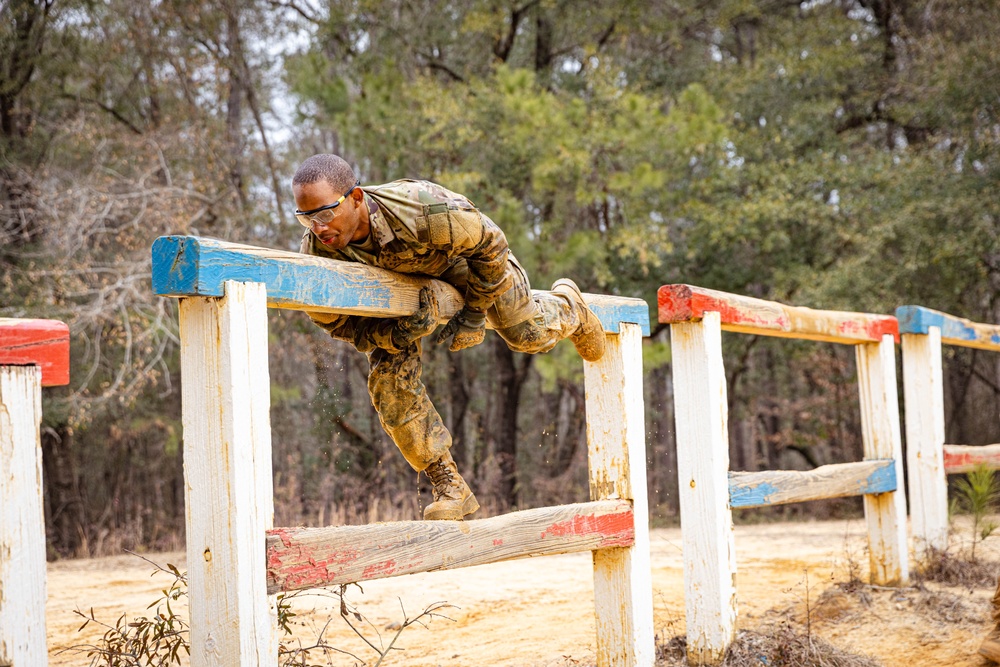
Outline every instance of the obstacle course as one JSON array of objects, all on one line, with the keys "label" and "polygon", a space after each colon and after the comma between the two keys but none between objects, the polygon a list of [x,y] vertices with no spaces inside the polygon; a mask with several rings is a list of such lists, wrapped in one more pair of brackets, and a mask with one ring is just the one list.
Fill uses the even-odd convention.
[{"label": "obstacle course", "polygon": [[[443,322],[462,307],[461,295],[446,283],[355,264],[194,237],[162,237],[153,245],[153,286],[158,295],[179,298],[192,666],[277,664],[275,593],[544,555],[593,552],[598,665],[651,665],[654,659],[646,481],[641,338],[649,333],[648,307],[640,299],[586,294],[605,329],[609,352],[597,363],[584,362],[591,501],[457,523],[413,521],[363,526],[274,527],[267,357],[267,307],[394,318],[416,311],[421,287],[433,289]],[[685,285],[665,285],[658,293],[659,321],[671,324],[689,661],[693,664],[719,664],[735,632],[737,594],[731,510],[837,497],[864,496],[873,584],[903,586],[909,573],[894,347],[902,332],[909,466],[916,553],[947,545],[945,474],[969,470],[979,460],[997,467],[999,445],[974,447],[944,444],[940,356],[941,343],[1000,350],[1000,327],[974,323],[919,307],[899,308],[897,317],[802,308]],[[729,472],[725,374],[721,346],[721,331],[831,342],[856,347],[865,460],[801,471]],[[0,562],[0,630],[0,665],[44,664],[44,555],[38,434],[41,387],[68,383],[68,330],[60,322],[0,320],[0,413],[20,416],[0,431],[0,461],[32,488],[1,486],[0,549],[21,548],[40,573],[18,577],[35,587],[11,603],[13,557]],[[16,624],[42,615],[41,638]]]},{"label": "obstacle course", "polygon": [[[898,325],[892,316],[812,310],[684,285],[665,285],[658,291],[659,321],[671,325],[677,429],[678,473],[684,555],[685,595],[689,663],[714,665],[722,660],[735,635],[736,607],[736,568],[731,509],[863,494],[869,535],[871,582],[882,585],[901,585],[908,579],[905,495],[897,485],[902,481],[902,450],[896,394],[894,344]],[[828,465],[809,472],[779,471],[733,474],[729,472],[728,411],[721,339],[722,330],[856,345],[865,462]]]},{"label": "obstacle course", "polygon": [[153,283],[156,294],[181,298],[180,313],[188,567],[193,667],[214,664],[222,655],[230,665],[276,664],[277,629],[269,593],[545,554],[593,551],[599,664],[652,664],[654,655],[645,472],[645,444],[641,365],[641,337],[648,332],[648,309],[642,300],[588,295],[609,336],[605,358],[585,365],[591,503],[527,511],[450,526],[419,522],[311,529],[273,528],[266,306],[383,317],[402,316],[416,311],[420,287],[432,287],[444,322],[463,305],[459,293],[445,283],[343,262],[190,237],[163,237],[153,245]]}]

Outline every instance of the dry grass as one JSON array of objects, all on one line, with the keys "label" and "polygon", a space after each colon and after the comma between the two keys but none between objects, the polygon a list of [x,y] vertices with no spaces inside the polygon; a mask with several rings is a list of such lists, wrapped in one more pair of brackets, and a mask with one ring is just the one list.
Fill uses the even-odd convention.
[{"label": "dry grass", "polygon": [[1000,562],[987,559],[972,559],[967,552],[933,551],[920,566],[914,576],[916,582],[934,582],[953,587],[980,588],[991,588],[997,585],[997,577],[1000,572]]},{"label": "dry grass", "polygon": [[[837,647],[818,637],[808,636],[789,624],[784,624],[762,631],[740,630],[724,659],[722,667],[880,667],[881,663],[870,657],[851,653]],[[685,657],[686,637],[678,636],[657,647],[657,665],[664,667],[684,667],[688,664]]]}]

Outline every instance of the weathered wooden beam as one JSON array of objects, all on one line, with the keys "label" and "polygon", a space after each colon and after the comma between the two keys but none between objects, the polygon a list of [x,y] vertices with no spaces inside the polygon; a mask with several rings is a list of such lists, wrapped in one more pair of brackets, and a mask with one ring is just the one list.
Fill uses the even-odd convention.
[{"label": "weathered wooden beam", "polygon": [[900,334],[928,334],[930,327],[938,327],[941,332],[941,342],[945,344],[996,351],[1000,351],[1000,325],[979,323],[920,306],[901,306],[896,309],[896,316],[899,322]]},{"label": "weathered wooden beam", "polygon": [[42,415],[41,384],[42,369],[32,366],[0,366],[0,665],[42,667],[47,664],[46,635],[46,557],[40,429]]},{"label": "weathered wooden beam", "polygon": [[1000,469],[1000,444],[993,444],[980,446],[958,445],[944,444],[943,449],[944,469],[947,474],[955,474],[968,473],[978,466],[983,465],[995,470]]},{"label": "weathered wooden beam", "polygon": [[592,501],[631,500],[634,517],[634,544],[612,546],[595,550],[593,554],[597,641],[597,667],[651,667],[655,661],[655,649],[648,513],[642,360],[642,336],[638,325],[623,322],[619,336],[606,336],[606,352],[599,361],[584,363],[590,495]]},{"label": "weathered wooden beam", "polygon": [[851,344],[866,342],[880,342],[886,334],[899,338],[896,317],[863,313],[817,310],[799,307],[682,284],[663,285],[658,291],[658,318],[661,323],[674,323],[700,321],[706,312],[719,312],[722,330],[753,334]]},{"label": "weathered wooden beam", "polygon": [[945,436],[945,423],[941,336],[941,329],[932,325],[926,334],[901,333],[905,411],[907,474],[914,553],[918,561],[924,562],[936,551],[944,551],[948,546],[949,523],[946,473],[943,454]]},{"label": "weathered wooden beam", "polygon": [[[881,342],[861,344],[855,347],[858,378],[864,456],[866,460],[893,460],[896,478],[898,484],[903,478],[903,460],[896,377],[895,346],[891,335],[885,334]],[[902,488],[892,491],[862,496],[868,530],[871,583],[878,585],[906,585],[909,575],[906,498]]]},{"label": "weathered wooden beam", "polygon": [[716,665],[721,663],[735,636],[737,605],[735,548],[728,485],[729,453],[727,387],[722,354],[720,314],[710,310],[701,321],[671,324],[677,451],[677,464],[683,555],[688,663],[692,665]]},{"label": "weathered wooden beam", "polygon": [[38,365],[42,371],[41,378],[42,386],[53,386],[69,384],[69,329],[65,323],[53,320],[33,319],[16,319],[0,318],[0,366]]},{"label": "weathered wooden beam", "polygon": [[228,282],[224,298],[182,298],[179,310],[185,494],[187,567],[190,619],[190,667],[277,667],[278,639],[272,604],[265,593],[265,557],[261,544],[265,531],[273,525],[273,491],[271,469],[270,388],[268,362],[267,311],[263,284]]},{"label": "weathered wooden beam", "polygon": [[733,509],[758,507],[806,501],[880,493],[897,490],[897,481],[895,477],[894,462],[890,461],[867,461],[827,465],[806,471],[783,470],[755,472],[729,472],[730,505]]},{"label": "weathered wooden beam", "polygon": [[492,518],[460,522],[444,521],[407,521],[369,525],[314,528],[278,528],[268,531],[266,540],[267,592],[272,593],[357,582],[421,572],[450,569],[526,557],[630,546],[634,540],[634,521],[631,503],[624,501],[602,501],[520,511]]},{"label": "weathered wooden beam", "polygon": [[[344,262],[297,253],[190,236],[159,237],[152,246],[152,280],[154,293],[162,296],[187,297],[194,296],[223,297],[223,282],[228,280],[266,284],[268,305],[277,308],[381,317],[396,317],[413,313],[418,308],[420,287],[431,286],[439,303],[442,319],[446,320],[461,308],[464,300],[457,290],[444,282],[390,271],[353,262]],[[606,332],[618,334],[620,322],[639,323],[645,336],[649,334],[649,311],[646,302],[636,298],[586,294],[585,299],[601,320]]]}]

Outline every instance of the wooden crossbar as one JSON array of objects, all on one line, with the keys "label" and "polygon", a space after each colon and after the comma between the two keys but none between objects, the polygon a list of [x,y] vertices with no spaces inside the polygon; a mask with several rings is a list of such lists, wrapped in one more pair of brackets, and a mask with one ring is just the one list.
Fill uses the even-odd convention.
[{"label": "wooden crossbar", "polygon": [[658,293],[658,318],[661,323],[676,323],[700,321],[706,312],[719,312],[722,330],[753,334],[851,344],[869,342],[880,343],[883,336],[889,334],[898,340],[898,325],[895,317],[875,314],[819,310],[803,307],[790,306],[780,303],[682,284],[660,286]]},{"label": "wooden crossbar", "polygon": [[941,343],[946,344],[995,351],[1000,351],[1000,325],[979,323],[920,306],[901,306],[896,309],[896,316],[899,322],[900,334],[928,334],[930,327],[938,327],[941,332]]},{"label": "wooden crossbar", "polygon": [[[422,286],[430,286],[435,293],[443,320],[447,320],[463,306],[463,298],[455,288],[441,281],[419,276],[398,273],[354,262],[344,262],[287,251],[251,246],[192,236],[170,236],[157,238],[152,247],[152,280],[154,293],[162,296],[183,297],[223,297],[225,281],[263,283],[266,287],[268,306],[288,309],[379,317],[397,317],[413,313],[419,307],[419,292]],[[618,334],[622,322],[641,325],[643,335],[649,335],[649,308],[643,299],[604,295],[585,294],[584,298],[600,319],[606,332]]]},{"label": "wooden crossbar", "polygon": [[0,366],[38,365],[41,369],[41,386],[55,386],[69,384],[69,330],[67,325],[61,321],[38,319],[16,319],[0,318]]},{"label": "wooden crossbar", "polygon": [[1000,469],[1000,444],[993,444],[981,446],[957,445],[944,444],[943,449],[945,474],[957,474],[970,472],[979,465],[985,465],[989,468],[995,470]]},{"label": "wooden crossbar", "polygon": [[633,510],[630,501],[610,500],[528,510],[485,519],[460,522],[438,521],[408,521],[368,525],[315,528],[276,528],[268,531],[266,540],[268,593],[351,583],[421,572],[458,568],[532,556],[561,554],[633,545],[635,537]]},{"label": "wooden crossbar", "polygon": [[729,472],[730,505],[733,509],[759,507],[831,498],[846,497],[895,491],[897,487],[894,461],[867,461],[826,465],[807,471],[782,470],[755,472]]}]

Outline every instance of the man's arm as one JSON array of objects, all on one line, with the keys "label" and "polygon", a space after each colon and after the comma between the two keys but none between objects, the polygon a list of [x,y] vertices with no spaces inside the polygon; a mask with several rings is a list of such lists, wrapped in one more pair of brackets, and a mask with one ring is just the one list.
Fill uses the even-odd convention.
[{"label": "man's arm", "polygon": [[309,312],[310,319],[333,337],[351,343],[359,352],[367,353],[378,347],[393,353],[399,353],[420,338],[429,334],[436,328],[439,316],[437,304],[430,289],[424,286],[419,293],[419,308],[413,314],[397,318],[378,318]]},{"label": "man's arm", "polygon": [[510,287],[510,279],[507,273],[509,247],[503,231],[490,219],[474,208],[466,209],[440,204],[429,208],[428,213],[417,220],[418,240],[443,250],[451,257],[465,257],[469,270],[465,299],[466,305],[473,310],[484,313],[502,292]]}]

